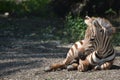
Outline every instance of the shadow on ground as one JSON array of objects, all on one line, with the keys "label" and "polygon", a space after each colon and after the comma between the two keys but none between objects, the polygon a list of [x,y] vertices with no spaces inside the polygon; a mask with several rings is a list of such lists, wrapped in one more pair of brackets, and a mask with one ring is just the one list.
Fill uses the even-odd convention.
[{"label": "shadow on ground", "polygon": [[[58,58],[56,59],[61,58],[65,58],[66,54],[66,53],[68,50],[70,46],[65,47],[61,46],[60,47],[60,42],[58,41],[50,41],[44,42],[33,40],[21,39],[23,40],[19,39],[4,39],[6,40],[1,40],[0,53],[0,77],[11,75],[12,73],[21,72],[23,70],[27,70],[32,69],[39,68],[44,65],[45,62],[46,64],[46,60],[44,60],[44,58],[49,59]],[[112,70],[116,69],[120,69],[120,66],[116,65],[113,65]],[[117,55],[118,56],[120,56],[119,52]]]},{"label": "shadow on ground", "polygon": [[34,40],[18,39],[2,38],[0,40],[0,76],[5,76],[9,75],[13,73],[20,72],[21,70],[28,69],[38,68],[42,66],[45,62],[46,61],[41,59],[43,58],[62,58],[66,56],[65,52],[66,53],[68,49],[69,48],[56,47],[61,44],[58,42],[60,41],[43,42]]},{"label": "shadow on ground", "polygon": [[113,70],[114,69],[120,69],[120,66],[114,65],[113,65],[111,69]]}]

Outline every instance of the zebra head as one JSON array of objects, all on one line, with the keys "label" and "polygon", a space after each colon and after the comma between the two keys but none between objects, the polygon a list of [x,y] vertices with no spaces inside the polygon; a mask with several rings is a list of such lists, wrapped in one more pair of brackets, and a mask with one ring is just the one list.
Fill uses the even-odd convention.
[{"label": "zebra head", "polygon": [[[106,33],[106,36],[112,36],[113,33],[115,33],[115,27],[113,27],[111,23],[106,19],[98,17],[90,17],[86,16],[86,18],[84,22],[85,22],[88,27],[87,28],[85,35],[86,36],[89,36],[91,34],[92,35],[94,35],[90,33],[93,32],[95,37],[95,33],[97,36],[97,32],[96,34],[97,31],[99,36],[99,33],[104,32],[105,35]],[[89,34],[89,35],[88,35],[88,34]]]},{"label": "zebra head", "polygon": [[85,35],[83,46],[84,50],[84,55],[86,55],[86,56],[93,52],[93,51],[104,50],[102,49],[106,47],[104,46],[107,46],[110,42],[111,44],[111,38],[113,33],[115,33],[115,29],[109,21],[103,18],[97,17],[90,17],[86,16],[85,22],[87,26],[88,26],[86,30]]}]

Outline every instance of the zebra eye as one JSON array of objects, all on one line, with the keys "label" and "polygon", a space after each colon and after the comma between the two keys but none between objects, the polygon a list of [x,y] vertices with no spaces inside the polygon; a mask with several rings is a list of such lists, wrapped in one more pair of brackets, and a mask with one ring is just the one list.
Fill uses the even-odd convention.
[{"label": "zebra eye", "polygon": [[102,28],[100,31],[101,32],[103,32]]}]

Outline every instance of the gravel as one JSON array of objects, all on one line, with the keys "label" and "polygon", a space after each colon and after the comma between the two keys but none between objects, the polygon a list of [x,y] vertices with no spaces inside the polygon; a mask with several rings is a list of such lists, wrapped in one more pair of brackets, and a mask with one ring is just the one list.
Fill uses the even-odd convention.
[{"label": "gravel", "polygon": [[[0,80],[120,80],[120,57],[119,52],[116,58],[113,66],[111,70],[94,71],[80,72],[76,70],[74,71],[68,71],[65,69],[59,71],[45,72],[44,73],[44,68],[49,65],[53,63],[56,63],[62,61],[65,57],[69,47],[61,47],[63,46],[56,47],[60,44],[57,44],[51,43],[55,45],[49,45],[49,42],[46,42],[42,43],[39,41],[33,41],[17,39],[13,41],[11,46],[1,46],[0,49]],[[120,49],[120,48],[116,48],[119,49]],[[47,46],[48,45],[50,46]]]}]

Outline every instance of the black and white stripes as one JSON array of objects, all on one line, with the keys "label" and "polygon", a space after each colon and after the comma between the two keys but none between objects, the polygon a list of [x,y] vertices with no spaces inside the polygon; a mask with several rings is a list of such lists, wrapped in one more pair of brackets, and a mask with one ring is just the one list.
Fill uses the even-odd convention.
[{"label": "black and white stripes", "polygon": [[[89,51],[91,49],[93,52],[88,55],[87,58],[91,65],[95,65],[95,67],[99,65],[99,69],[106,69],[106,65],[108,67],[107,63],[108,64],[110,64],[105,62],[108,62],[113,61],[115,57],[115,52],[111,42],[111,36],[107,34],[109,33],[107,31],[109,30],[105,30],[108,29],[108,27],[107,24],[103,26],[100,24],[104,24],[101,22],[105,22],[104,19],[100,18],[97,18],[95,19],[90,23],[94,26],[88,26],[92,29],[89,29],[91,33],[88,34],[87,32],[85,40],[86,39],[90,39],[88,38],[92,39],[91,38],[93,39],[91,45],[92,43],[92,47],[89,47]],[[110,25],[109,27],[111,27]],[[95,36],[94,34],[95,32]],[[107,28],[106,27],[107,25],[107,27]],[[93,36],[95,37],[92,37]]]}]

